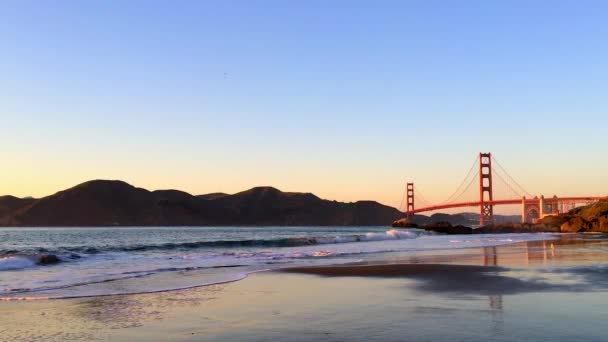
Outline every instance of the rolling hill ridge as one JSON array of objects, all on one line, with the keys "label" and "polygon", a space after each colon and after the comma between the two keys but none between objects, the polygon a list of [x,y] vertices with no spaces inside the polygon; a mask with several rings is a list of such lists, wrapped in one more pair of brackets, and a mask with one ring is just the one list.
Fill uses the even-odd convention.
[{"label": "rolling hill ridge", "polygon": [[0,226],[191,226],[236,225],[386,225],[403,215],[396,209],[373,201],[360,201],[352,203],[345,203],[321,199],[313,194],[283,192],[272,187],[257,187],[232,195],[220,193],[196,196],[177,190],[165,190],[149,191],[118,180],[93,180],[39,199],[28,198],[24,199],[11,196],[0,196]]}]

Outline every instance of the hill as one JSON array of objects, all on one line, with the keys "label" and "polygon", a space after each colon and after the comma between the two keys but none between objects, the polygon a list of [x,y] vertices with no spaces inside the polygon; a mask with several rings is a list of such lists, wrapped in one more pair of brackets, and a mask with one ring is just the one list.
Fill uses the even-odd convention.
[{"label": "hill", "polygon": [[223,225],[385,225],[403,215],[396,209],[371,201],[361,201],[353,203],[345,203],[321,199],[311,193],[289,193],[270,187],[258,187],[232,195],[220,193],[196,196],[177,190],[167,190],[149,191],[117,180],[95,180],[80,184],[74,187],[40,199],[21,199],[10,196],[0,197],[0,225],[5,226],[200,226]]},{"label": "hill", "polygon": [[10,217],[12,213],[35,202],[36,200],[32,198],[19,198],[12,196],[0,196],[0,226],[8,224],[8,217]]}]

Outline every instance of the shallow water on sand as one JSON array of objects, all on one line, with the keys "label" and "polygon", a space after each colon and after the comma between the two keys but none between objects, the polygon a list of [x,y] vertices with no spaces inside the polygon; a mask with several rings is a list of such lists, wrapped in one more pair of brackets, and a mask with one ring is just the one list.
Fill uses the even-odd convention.
[{"label": "shallow water on sand", "polygon": [[442,236],[415,229],[393,229],[385,227],[255,227],[143,228],[0,228],[0,300],[61,298],[164,291],[239,280],[254,272],[292,266],[320,265],[349,263],[428,250],[453,249],[481,246],[492,246],[555,238],[545,234]]},{"label": "shallow water on sand", "polygon": [[355,265],[301,269],[259,273],[239,282],[162,293],[46,301],[0,303],[0,340],[59,341],[67,339],[123,341],[136,339],[150,341],[312,341],[523,341],[605,341],[608,337],[605,320],[608,315],[608,241],[605,236],[566,235],[557,240],[525,242],[500,246],[463,249],[420,251],[401,254],[388,253]]}]

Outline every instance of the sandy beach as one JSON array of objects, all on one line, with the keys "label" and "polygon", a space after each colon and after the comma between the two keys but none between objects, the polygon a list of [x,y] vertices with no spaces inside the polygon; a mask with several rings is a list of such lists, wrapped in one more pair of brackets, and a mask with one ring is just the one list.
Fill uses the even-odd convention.
[{"label": "sandy beach", "polygon": [[254,274],[241,281],[161,293],[58,300],[0,302],[0,341],[47,341],[84,340],[123,341],[136,339],[150,341],[266,341],[271,339],[297,341],[363,341],[372,339],[388,341],[485,340],[571,340],[600,341],[607,335],[603,323],[608,312],[608,243],[604,235],[566,235],[558,240],[528,242],[504,246],[441,251],[429,251],[401,258],[395,257],[349,265],[295,268]]}]

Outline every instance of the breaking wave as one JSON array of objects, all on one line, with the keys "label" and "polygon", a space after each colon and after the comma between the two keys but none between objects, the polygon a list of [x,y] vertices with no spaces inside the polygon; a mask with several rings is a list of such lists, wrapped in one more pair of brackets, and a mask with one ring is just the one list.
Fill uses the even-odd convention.
[{"label": "breaking wave", "polygon": [[389,229],[382,227],[361,227],[346,229],[342,227],[281,229],[275,228],[229,228],[169,229],[120,229],[36,230],[12,233],[15,238],[3,240],[8,242],[0,246],[0,301],[45,299],[155,292],[228,282],[238,280],[253,272],[299,265],[325,265],[357,262],[386,253],[490,246],[550,238],[546,236],[529,234],[468,236],[455,237],[439,235],[415,229]]},{"label": "breaking wave", "polygon": [[57,256],[53,254],[40,254],[28,255],[10,254],[6,254],[0,257],[0,271],[11,270],[16,270],[28,268],[33,267],[39,265],[50,265],[59,263],[63,260]]},{"label": "breaking wave", "polygon": [[[382,233],[377,233],[371,232],[363,234],[340,235],[330,237],[326,236],[296,237],[269,239],[218,240],[212,241],[201,241],[157,244],[138,244],[122,246],[115,246],[93,247],[88,246],[68,247],[60,247],[53,251],[55,253],[71,253],[96,254],[104,252],[134,252],[157,251],[187,250],[205,248],[232,248],[255,247],[294,247],[318,245],[348,243],[389,240],[412,239],[427,233],[423,231],[411,231],[392,229]],[[9,254],[27,253],[27,251],[20,252],[18,251],[6,251],[5,255]],[[80,255],[71,255],[71,258],[78,258]],[[44,249],[38,249],[38,251],[50,252]]]}]

